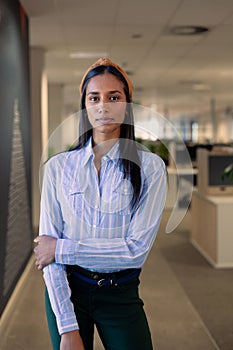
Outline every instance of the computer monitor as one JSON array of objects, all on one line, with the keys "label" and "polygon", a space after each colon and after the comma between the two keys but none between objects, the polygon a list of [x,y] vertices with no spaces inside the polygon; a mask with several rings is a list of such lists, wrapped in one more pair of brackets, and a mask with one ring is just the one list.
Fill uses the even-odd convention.
[{"label": "computer monitor", "polygon": [[218,151],[214,150],[210,152],[205,149],[198,149],[197,154],[198,180],[198,190],[203,193],[207,195],[233,195],[233,182],[230,178],[226,177],[223,178],[224,169],[233,162],[233,153],[231,153],[229,147],[229,152],[225,151]]}]

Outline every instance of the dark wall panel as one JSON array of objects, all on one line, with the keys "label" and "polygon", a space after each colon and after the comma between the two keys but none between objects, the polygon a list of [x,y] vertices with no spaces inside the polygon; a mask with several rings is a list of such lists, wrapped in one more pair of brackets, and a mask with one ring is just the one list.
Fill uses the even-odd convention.
[{"label": "dark wall panel", "polygon": [[28,33],[28,19],[23,9],[17,0],[0,0],[0,113],[0,155],[1,159],[0,166],[0,279],[0,311],[2,312],[27,262],[32,250],[31,208],[30,177],[30,127],[29,82],[29,56]]}]

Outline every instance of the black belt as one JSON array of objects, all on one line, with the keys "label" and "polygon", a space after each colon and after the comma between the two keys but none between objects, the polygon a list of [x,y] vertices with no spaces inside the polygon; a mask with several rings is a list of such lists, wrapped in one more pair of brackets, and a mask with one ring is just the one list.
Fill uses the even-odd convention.
[{"label": "black belt", "polygon": [[103,273],[93,272],[85,269],[81,267],[72,265],[72,266],[68,265],[70,266],[67,266],[67,273],[72,275],[77,278],[87,283],[92,285],[96,285],[100,287],[105,286],[117,286],[118,284],[122,284],[130,281],[137,278],[140,275],[141,269],[128,269],[117,272],[111,273]]}]

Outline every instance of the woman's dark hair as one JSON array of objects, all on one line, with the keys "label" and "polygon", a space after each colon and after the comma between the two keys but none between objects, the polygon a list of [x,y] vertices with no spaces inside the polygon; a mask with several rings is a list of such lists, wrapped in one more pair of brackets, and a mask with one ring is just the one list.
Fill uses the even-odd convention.
[{"label": "woman's dark hair", "polygon": [[93,76],[101,75],[105,73],[111,73],[124,83],[124,90],[127,102],[126,113],[124,121],[121,125],[120,134],[120,152],[119,165],[123,172],[125,178],[130,180],[134,191],[132,204],[135,205],[139,199],[141,188],[141,175],[140,164],[141,164],[138,153],[135,140],[134,121],[132,106],[127,82],[124,77],[115,67],[101,65],[92,69],[87,75],[83,84],[80,107],[79,138],[77,144],[69,150],[71,151],[79,149],[85,146],[86,143],[93,134],[93,130],[88,118],[85,104],[86,90],[88,83]]}]

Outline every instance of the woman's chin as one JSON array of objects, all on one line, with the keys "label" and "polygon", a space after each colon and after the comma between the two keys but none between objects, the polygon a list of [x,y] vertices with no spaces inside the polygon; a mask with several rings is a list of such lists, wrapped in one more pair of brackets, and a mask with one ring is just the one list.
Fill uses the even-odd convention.
[{"label": "woman's chin", "polygon": [[108,139],[113,138],[119,138],[120,136],[120,125],[122,124],[111,123],[110,124],[100,125],[94,128],[94,136],[97,136],[97,138],[99,134],[102,137],[107,137]]}]

